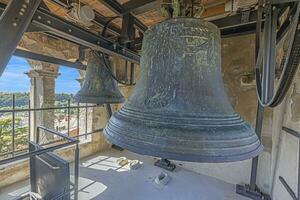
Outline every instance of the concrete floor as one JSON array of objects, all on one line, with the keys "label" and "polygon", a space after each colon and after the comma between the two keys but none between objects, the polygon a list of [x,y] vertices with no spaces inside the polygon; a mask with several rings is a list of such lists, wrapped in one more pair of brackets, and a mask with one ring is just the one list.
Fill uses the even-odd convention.
[{"label": "concrete floor", "polygon": [[[115,150],[102,153],[86,159],[81,162],[80,173],[80,182],[79,186],[80,190],[79,196],[79,200],[149,200],[235,200],[246,200],[247,198],[235,194],[235,186],[217,179],[186,170],[178,166],[175,172],[167,172],[171,179],[167,185],[163,186],[158,186],[154,183],[154,179],[164,170],[154,166],[155,158],[142,156],[125,151],[120,152]],[[11,200],[29,191],[28,180],[4,189],[0,189],[0,200]],[[115,161],[123,155],[129,159],[137,159],[144,163],[141,168],[132,171],[127,165],[123,167],[119,167]]]}]

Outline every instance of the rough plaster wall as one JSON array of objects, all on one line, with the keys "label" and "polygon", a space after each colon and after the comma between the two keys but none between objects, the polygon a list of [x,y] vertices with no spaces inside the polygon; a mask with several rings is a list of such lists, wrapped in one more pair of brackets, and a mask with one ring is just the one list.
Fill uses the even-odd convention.
[{"label": "rough plaster wall", "polygon": [[287,200],[292,199],[287,192],[277,177],[282,176],[290,186],[297,195],[297,181],[298,173],[297,175],[298,167],[298,153],[298,149],[299,143],[297,138],[281,130],[282,125],[290,128],[296,131],[300,132],[300,92],[300,73],[299,69],[285,102],[281,105],[283,110],[277,114],[282,116],[282,123],[278,125],[277,132],[273,132],[274,136],[272,137],[276,138],[276,147],[277,153],[274,157],[273,181],[271,194],[274,200]]},{"label": "rough plaster wall", "polygon": [[[224,84],[234,109],[246,121],[254,127],[255,123],[256,109],[257,105],[255,85],[254,75],[255,55],[255,35],[247,35],[245,36],[241,36],[222,39],[222,69]],[[186,162],[182,163],[183,166],[194,171],[221,179],[232,184],[245,183],[249,183],[251,164],[251,160],[248,160],[239,162],[214,164],[204,163],[192,163]],[[270,188],[271,155],[270,153],[272,148],[271,136],[272,128],[272,113],[269,109],[265,115],[265,119],[263,128],[262,139],[265,148],[259,159],[258,180],[258,184],[264,191],[269,192]]]}]

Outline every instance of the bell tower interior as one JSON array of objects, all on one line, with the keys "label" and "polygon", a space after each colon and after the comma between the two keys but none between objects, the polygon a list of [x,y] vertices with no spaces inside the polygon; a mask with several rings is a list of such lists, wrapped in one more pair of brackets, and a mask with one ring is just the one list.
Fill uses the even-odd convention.
[{"label": "bell tower interior", "polygon": [[0,200],[38,199],[43,200],[189,200],[300,200],[300,72],[299,68],[300,52],[300,0],[0,0]]}]

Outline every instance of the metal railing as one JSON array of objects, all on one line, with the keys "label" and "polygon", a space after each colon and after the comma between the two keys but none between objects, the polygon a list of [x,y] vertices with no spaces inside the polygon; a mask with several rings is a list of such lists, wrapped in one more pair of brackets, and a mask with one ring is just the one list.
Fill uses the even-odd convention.
[{"label": "metal railing", "polygon": [[[11,127],[11,144],[10,150],[6,152],[0,152],[0,159],[5,158],[10,156],[14,157],[14,156],[24,152],[28,151],[28,148],[16,149],[16,113],[28,113],[27,118],[28,116],[28,141],[29,141],[35,138],[30,138],[31,130],[37,128],[31,126],[32,117],[33,113],[47,111],[65,110],[65,114],[67,118],[67,131],[66,135],[70,137],[70,131],[71,127],[70,123],[71,117],[71,111],[76,110],[75,112],[77,124],[74,129],[78,129],[76,135],[72,135],[72,137],[77,138],[83,137],[84,136],[87,140],[87,136],[101,131],[104,129],[99,129],[88,132],[88,109],[90,108],[101,107],[98,105],[91,105],[87,104],[81,105],[78,102],[77,105],[71,105],[71,101],[69,98],[66,106],[58,106],[43,108],[31,108],[31,103],[29,99],[28,104],[28,108],[16,108],[16,97],[13,93],[12,98],[11,109],[4,109],[0,110],[0,114],[11,113],[11,120],[12,118]],[[84,133],[80,133],[80,109],[85,109],[85,114],[84,118],[85,128]],[[54,143],[57,141],[51,141]]]},{"label": "metal railing", "polygon": [[[52,146],[46,146],[50,144],[44,144],[40,145],[42,148],[27,152],[28,153],[18,155],[13,157],[2,160],[0,160],[0,166],[4,164],[6,164],[25,159],[28,159],[34,156],[38,156],[46,153],[55,151],[56,150],[75,145],[74,160],[74,180],[73,189],[66,192],[71,193],[69,192],[74,191],[74,200],[78,200],[78,194],[79,172],[79,140],[74,138],[42,126],[38,126],[37,129],[37,133],[38,133],[42,130],[48,133],[49,134],[57,136],[66,141],[63,143],[56,144]],[[36,141],[35,139],[35,144],[39,145],[40,144],[40,136],[41,135],[37,134]],[[29,197],[31,193],[29,193],[29,194],[18,199],[23,199],[29,195]]]}]

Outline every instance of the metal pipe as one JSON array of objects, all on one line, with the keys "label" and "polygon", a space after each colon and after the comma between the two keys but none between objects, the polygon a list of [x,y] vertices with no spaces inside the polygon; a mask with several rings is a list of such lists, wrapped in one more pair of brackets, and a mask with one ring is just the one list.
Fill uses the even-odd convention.
[{"label": "metal pipe", "polygon": [[79,120],[80,112],[79,103],[76,105],[78,105],[77,108],[77,137],[80,133],[79,126],[79,122],[80,118]]},{"label": "metal pipe", "polygon": [[[15,146],[15,112],[13,112],[12,115],[12,150],[14,156]],[[14,111],[15,107],[15,94],[13,94],[12,99],[12,108]]]},{"label": "metal pipe", "polygon": [[[102,129],[99,129],[95,130],[86,134],[81,134],[77,136],[73,136],[73,138],[78,138],[88,135],[90,135],[101,132],[102,131],[104,130]],[[55,140],[53,141],[39,145],[43,147],[44,146],[51,145],[49,144],[54,144],[58,142],[61,142],[61,140]],[[17,153],[26,151],[30,150],[27,148],[25,148],[21,150],[16,150],[15,153]],[[7,155],[12,154],[12,151],[6,153],[0,154],[0,157],[6,156]]]},{"label": "metal pipe", "polygon": [[282,131],[283,130],[292,135],[298,138],[299,140],[300,138],[300,133],[291,129],[287,127],[282,127]]},{"label": "metal pipe", "polygon": [[[263,122],[264,108],[258,103],[257,113],[256,116],[256,120],[255,131],[259,139],[261,138],[261,135]],[[256,187],[257,170],[258,168],[258,156],[252,159],[251,173],[250,178],[250,189],[254,191]]]},{"label": "metal pipe", "polygon": [[75,151],[75,170],[74,174],[75,176],[74,191],[74,200],[78,200],[79,179],[79,146],[77,143]]},{"label": "metal pipe", "polygon": [[[262,14],[262,0],[260,0],[259,3],[257,18],[256,33],[256,40],[255,55],[256,61],[258,58],[259,50],[260,46],[261,34],[261,30],[262,20],[261,22]],[[260,104],[259,101],[257,105],[256,122],[255,127],[255,131],[259,139],[261,138],[261,134],[262,128],[263,123],[264,109]],[[251,173],[250,178],[250,190],[255,191],[256,187],[256,183],[258,164],[258,156],[252,159]]]},{"label": "metal pipe", "polygon": [[[32,112],[28,111],[28,135],[29,133],[28,137],[28,141],[31,141],[31,135],[30,137],[31,133],[31,113]],[[28,108],[31,109],[31,102],[29,99],[28,104]]]},{"label": "metal pipe", "polygon": [[68,105],[67,112],[68,118],[67,129],[68,129],[67,132],[69,137],[70,133],[70,99],[68,99]]},{"label": "metal pipe", "polygon": [[297,194],[298,200],[300,199],[300,141],[297,142],[299,142],[298,145],[298,173],[297,188]]},{"label": "metal pipe", "polygon": [[287,183],[284,179],[283,177],[279,176],[279,179],[285,188],[292,198],[294,200],[298,200],[295,194],[292,189],[291,189]]},{"label": "metal pipe", "polygon": [[53,134],[61,137],[70,141],[77,141],[77,139],[74,139],[74,138],[61,133],[50,129],[43,126],[38,126],[37,129],[41,129]]},{"label": "metal pipe", "polygon": [[0,161],[0,165],[1,165],[13,162],[20,160],[22,160],[28,158],[32,156],[38,155],[52,151],[69,146],[76,144],[80,141],[77,140],[75,141],[71,141],[67,143],[57,145],[57,146],[50,147],[36,151],[29,152],[25,154],[20,155],[10,158],[3,160]]},{"label": "metal pipe", "polygon": [[88,118],[87,120],[88,116],[88,106],[87,108],[88,104],[86,102],[85,113],[85,135],[86,135],[85,139],[87,139],[87,134],[86,136],[87,132],[87,130]]},{"label": "metal pipe", "polygon": [[[283,130],[292,135],[298,138],[299,139],[298,142],[299,140],[298,149],[298,178],[297,183],[298,181],[297,186],[297,195],[299,200],[300,198],[300,133],[294,130],[287,127],[282,127],[282,131]],[[284,183],[282,184],[286,184],[286,186],[284,185],[285,187],[289,184],[281,182]],[[290,194],[291,194],[288,189],[289,188],[286,188]],[[282,180],[284,181],[283,177]],[[295,196],[294,192],[293,193]]]}]

